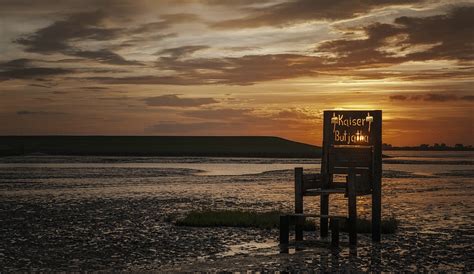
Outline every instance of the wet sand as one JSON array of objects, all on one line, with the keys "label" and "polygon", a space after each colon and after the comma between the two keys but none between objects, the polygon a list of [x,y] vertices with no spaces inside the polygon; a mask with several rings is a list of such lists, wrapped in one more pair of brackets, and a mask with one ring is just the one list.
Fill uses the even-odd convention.
[{"label": "wet sand", "polygon": [[[278,231],[241,228],[195,228],[174,226],[173,221],[192,210],[209,209],[242,209],[256,211],[280,210],[293,211],[293,174],[291,170],[232,176],[197,175],[198,171],[185,169],[171,170],[129,168],[125,170],[84,169],[78,168],[65,171],[42,167],[25,169],[17,168],[0,168],[0,263],[2,271],[115,270],[216,271],[278,270],[286,271],[315,269],[329,271],[355,270],[414,271],[474,271],[473,228],[474,208],[471,201],[474,190],[471,166],[465,166],[453,171],[427,174],[415,174],[405,170],[386,170],[383,181],[383,216],[395,215],[401,222],[397,234],[382,236],[382,244],[372,244],[369,235],[360,235],[358,248],[354,250],[343,244],[340,249],[308,247],[293,254],[279,254],[277,243]],[[345,214],[346,200],[340,195],[331,200],[331,212]],[[364,197],[358,200],[359,215],[370,216],[370,199]],[[319,211],[317,198],[311,197],[305,204],[307,211]],[[316,239],[315,233],[305,232],[308,239]],[[341,241],[347,241],[347,235],[343,233]]]}]

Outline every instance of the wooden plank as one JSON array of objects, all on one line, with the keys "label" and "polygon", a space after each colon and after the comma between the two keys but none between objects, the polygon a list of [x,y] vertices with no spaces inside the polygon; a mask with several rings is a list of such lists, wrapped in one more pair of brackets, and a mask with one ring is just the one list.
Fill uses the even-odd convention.
[{"label": "wooden plank", "polygon": [[328,169],[331,174],[349,174],[349,170],[351,169],[353,170],[352,172],[358,173],[358,174],[370,172],[368,168],[352,167],[332,167]]},{"label": "wooden plank", "polygon": [[322,186],[322,178],[321,174],[303,174],[303,195],[306,189],[317,188],[321,188]]},{"label": "wooden plank", "polygon": [[344,159],[331,159],[330,162],[330,166],[335,167],[364,167],[368,168],[372,165],[370,161],[366,159],[362,160]]},{"label": "wooden plank", "polygon": [[345,182],[333,182],[327,187],[331,189],[337,188],[341,188],[346,189],[347,183]]},{"label": "wooden plank", "polygon": [[327,188],[329,189],[310,189],[306,190],[305,195],[308,196],[326,195],[333,194],[344,194],[346,193],[346,189],[344,188],[337,188],[331,189]]},{"label": "wooden plank", "polygon": [[303,213],[303,168],[299,167],[295,168],[295,213]]},{"label": "wooden plank", "polygon": [[[328,170],[328,154],[329,146],[332,145],[332,128],[330,127],[331,123],[331,117],[332,113],[328,111],[325,111],[323,117],[323,141],[321,167],[321,173],[324,178],[322,188],[326,188],[332,181],[332,176],[329,175]],[[320,195],[320,215],[329,215],[329,195]],[[320,237],[327,237],[328,231],[328,219],[321,217],[320,220]]]},{"label": "wooden plank", "polygon": [[371,167],[372,163],[372,147],[345,148],[338,148],[330,147],[329,154],[329,165],[334,166],[342,166],[342,167],[346,166],[359,167],[357,166],[364,167]]},{"label": "wooden plank", "polygon": [[348,174],[348,207],[349,219],[348,223],[349,227],[349,237],[350,245],[357,245],[357,230],[356,226],[357,222],[357,218],[356,197],[356,173],[352,172]]},{"label": "wooden plank", "polygon": [[290,215],[285,215],[287,216],[296,217],[303,216],[307,218],[315,218],[322,217],[332,219],[330,218],[344,219],[348,219],[347,216],[337,215],[328,215],[310,214],[288,214]]},{"label": "wooden plank", "polygon": [[372,176],[367,172],[365,173],[357,174],[356,177],[356,192],[358,196],[367,195],[372,193]]}]

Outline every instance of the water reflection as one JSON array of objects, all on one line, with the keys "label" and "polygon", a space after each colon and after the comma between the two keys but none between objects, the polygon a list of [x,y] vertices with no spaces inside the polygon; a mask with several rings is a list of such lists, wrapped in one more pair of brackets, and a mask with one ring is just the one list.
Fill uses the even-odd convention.
[{"label": "water reflection", "polygon": [[[299,264],[302,269],[317,269],[322,272],[345,271],[378,271],[383,268],[381,252],[384,244],[376,243],[363,242],[363,245],[357,247],[348,245],[348,241],[341,247],[332,247],[329,245],[322,247],[315,247],[310,244],[303,248],[299,245],[299,249],[294,246],[286,246],[285,252],[280,248],[280,261],[284,261],[293,260],[295,264]],[[371,238],[367,237],[367,241]]]}]

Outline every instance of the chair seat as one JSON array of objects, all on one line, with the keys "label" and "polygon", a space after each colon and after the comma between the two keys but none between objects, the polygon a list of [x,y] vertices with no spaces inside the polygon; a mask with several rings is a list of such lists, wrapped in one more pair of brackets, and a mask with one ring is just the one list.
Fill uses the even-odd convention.
[{"label": "chair seat", "polygon": [[312,214],[294,213],[292,214],[288,214],[285,216],[296,217],[314,218],[320,218],[337,219],[348,219],[348,217],[347,216],[337,215],[328,215]]},{"label": "chair seat", "polygon": [[307,189],[304,194],[306,196],[315,196],[325,194],[344,194],[346,193],[346,189],[344,188],[331,188],[327,189]]}]

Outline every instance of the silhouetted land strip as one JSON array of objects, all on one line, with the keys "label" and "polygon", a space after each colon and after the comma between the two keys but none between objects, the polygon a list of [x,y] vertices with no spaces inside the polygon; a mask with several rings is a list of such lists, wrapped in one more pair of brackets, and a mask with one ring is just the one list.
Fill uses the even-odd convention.
[{"label": "silhouetted land strip", "polygon": [[456,144],[453,146],[447,146],[446,144],[442,143],[440,144],[436,143],[432,145],[424,144],[422,144],[418,146],[405,146],[399,147],[393,146],[389,144],[383,144],[383,150],[386,151],[392,150],[411,151],[474,151],[474,147],[472,145]]},{"label": "silhouetted land strip", "polygon": [[0,156],[39,153],[54,155],[89,155],[112,156],[197,156],[220,157],[267,157],[308,158],[321,156],[321,148],[314,146],[296,142],[277,137],[250,136],[152,136],[0,136]]}]

